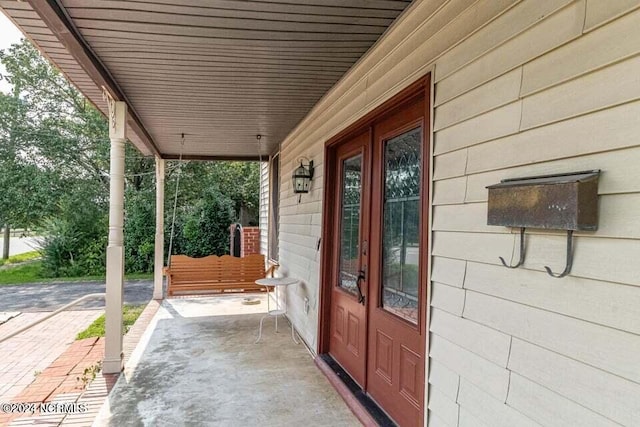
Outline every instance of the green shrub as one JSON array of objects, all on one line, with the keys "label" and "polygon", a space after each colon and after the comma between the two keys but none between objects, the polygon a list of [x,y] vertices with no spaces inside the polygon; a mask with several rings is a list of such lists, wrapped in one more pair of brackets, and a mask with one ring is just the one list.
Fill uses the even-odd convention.
[{"label": "green shrub", "polygon": [[[69,277],[102,275],[105,271],[106,251],[108,232],[108,211],[107,200],[103,198],[96,200],[95,196],[83,195],[80,191],[67,196],[59,204],[59,215],[45,223],[44,231],[42,271],[45,277]],[[235,202],[228,194],[219,190],[217,186],[211,185],[203,190],[190,189],[186,184],[180,194],[176,216],[172,253],[200,257],[214,254],[219,255],[229,254],[229,226],[236,221]],[[148,273],[153,271],[155,240],[155,192],[128,187],[126,192],[124,232],[125,240],[125,272],[130,273]],[[165,253],[168,253],[173,212],[173,197],[168,197],[165,212]]]},{"label": "green shrub", "polygon": [[194,257],[201,257],[211,255],[222,255],[229,254],[229,226],[235,221],[234,204],[230,198],[215,189],[210,189],[196,202],[194,207],[186,212],[184,222],[176,231],[176,236],[180,232],[181,238],[174,242],[174,252]]},{"label": "green shrub", "polygon": [[155,232],[155,201],[149,193],[137,193],[131,192],[127,197],[125,204],[126,208],[124,232],[125,236],[125,268],[127,272],[136,273],[145,273],[152,272],[154,264]]},{"label": "green shrub", "polygon": [[[105,271],[106,251],[108,240],[108,218],[106,206],[86,200],[74,202],[67,201],[61,205],[61,215],[45,223],[43,245],[43,274],[47,277],[70,277],[102,275]],[[147,273],[153,271],[155,231],[155,203],[150,194],[131,192],[127,194],[125,218],[125,272],[130,273]]]},{"label": "green shrub", "polygon": [[105,270],[108,217],[102,208],[96,203],[86,200],[73,200],[76,198],[69,198],[61,203],[60,213],[56,218],[46,221],[44,229],[44,237],[42,243],[42,272],[47,277],[70,277],[103,274]]}]

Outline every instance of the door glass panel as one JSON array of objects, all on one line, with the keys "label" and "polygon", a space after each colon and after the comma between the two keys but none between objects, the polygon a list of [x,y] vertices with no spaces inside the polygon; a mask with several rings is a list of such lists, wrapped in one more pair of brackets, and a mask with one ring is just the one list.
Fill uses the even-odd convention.
[{"label": "door glass panel", "polygon": [[386,141],[384,149],[384,173],[383,234],[382,243],[383,247],[382,304],[383,308],[413,323],[418,323],[419,269],[420,250],[419,245],[420,227],[421,146],[422,136],[420,127]]},{"label": "door glass panel", "polygon": [[359,262],[359,242],[360,216],[362,181],[362,155],[358,155],[343,161],[341,220],[340,264],[338,285],[346,291],[357,296],[357,287],[356,282],[358,274]]}]

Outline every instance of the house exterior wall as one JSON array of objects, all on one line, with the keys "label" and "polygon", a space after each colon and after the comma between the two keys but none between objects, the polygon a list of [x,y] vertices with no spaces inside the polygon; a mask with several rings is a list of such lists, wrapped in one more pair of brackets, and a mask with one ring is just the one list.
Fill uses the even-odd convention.
[{"label": "house exterior wall", "polygon": [[[318,104],[281,145],[280,271],[303,281],[289,292],[289,315],[300,334],[312,349],[317,349],[324,142],[428,72],[433,71],[432,251],[430,305],[429,425],[453,426],[588,425],[640,425],[640,276],[637,261],[640,251],[640,179],[640,1],[568,0],[435,0],[414,2],[367,55]],[[512,271],[501,266],[498,257],[517,257],[518,233],[507,228],[486,226],[487,186],[505,178],[600,168],[600,227],[596,233],[576,232],[573,272],[561,280],[546,275],[543,265],[560,272],[565,264],[566,236],[560,232],[527,230],[527,259],[524,267]],[[288,179],[300,155],[315,161],[316,170],[311,191],[298,200]],[[309,298],[310,312],[304,313],[304,297]]]}]

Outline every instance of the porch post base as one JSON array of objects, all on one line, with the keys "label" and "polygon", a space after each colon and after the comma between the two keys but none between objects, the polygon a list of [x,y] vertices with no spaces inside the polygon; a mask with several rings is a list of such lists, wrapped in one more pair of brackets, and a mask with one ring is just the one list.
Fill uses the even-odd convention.
[{"label": "porch post base", "polygon": [[[110,373],[119,372],[122,367],[123,343],[123,313],[122,309],[123,305],[124,263],[124,248],[121,246],[112,246],[107,248],[106,296],[105,319],[105,355],[103,369],[105,373]],[[110,371],[105,370],[108,362],[110,365]]]},{"label": "porch post base", "polygon": [[123,369],[123,362],[122,357],[115,359],[108,359],[106,357],[103,361],[102,368],[103,373],[108,374],[113,374],[120,373]]}]

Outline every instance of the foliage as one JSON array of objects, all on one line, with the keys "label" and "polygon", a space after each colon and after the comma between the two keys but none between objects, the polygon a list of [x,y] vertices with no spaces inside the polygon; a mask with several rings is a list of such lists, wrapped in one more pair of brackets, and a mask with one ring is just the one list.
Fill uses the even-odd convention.
[{"label": "foliage", "polygon": [[259,187],[260,175],[259,164],[256,162],[216,162],[209,165],[209,173],[207,180],[210,184],[224,190],[224,194],[233,201],[233,208],[237,218],[242,208],[247,209],[250,217],[254,219],[257,218],[259,209]]},{"label": "foliage", "polygon": [[98,361],[97,363],[90,366],[84,369],[82,375],[75,378],[78,382],[82,383],[82,388],[85,389],[91,381],[93,381],[102,368],[102,361]]},{"label": "foliage", "polygon": [[105,271],[107,234],[108,219],[103,209],[97,204],[83,198],[78,199],[79,193],[64,196],[60,203],[60,212],[58,216],[47,221],[44,228],[45,236],[42,243],[43,265],[43,271],[46,276],[51,277],[80,276],[87,274],[101,274]]},{"label": "foliage", "polygon": [[14,95],[18,94],[25,110],[20,131],[21,151],[31,162],[48,164],[63,180],[81,181],[108,188],[108,180],[104,172],[108,167],[107,123],[102,116],[57,69],[50,65],[28,41],[11,46],[8,51],[0,53],[0,59],[7,69],[6,79],[14,86]]},{"label": "foliage", "polygon": [[235,219],[232,200],[224,194],[216,189],[208,189],[192,207],[183,210],[183,215],[179,229],[174,232],[174,252],[194,257],[201,257],[214,254],[219,256],[229,253],[229,226]]},{"label": "foliage", "polygon": [[[93,337],[105,337],[105,318],[104,313],[93,322],[84,330],[77,334],[76,339],[77,340]],[[146,305],[123,305],[123,317],[124,333],[126,334],[138,318],[144,309]]]},{"label": "foliage", "polygon": [[125,267],[126,271],[135,272],[152,272],[154,263],[155,233],[155,202],[151,196],[151,192],[133,191],[129,191],[125,200],[126,209],[124,234],[125,238]]},{"label": "foliage", "polygon": [[[0,94],[0,171],[0,223],[7,223],[14,227],[39,227],[44,236],[41,274],[48,277],[100,275],[104,272],[108,229],[109,145],[107,122],[101,113],[55,68],[50,65],[27,40],[0,53],[0,60],[7,70],[5,77],[13,86],[12,94]],[[168,162],[167,168],[165,217],[167,244],[171,224],[176,179],[180,176],[174,252],[197,256],[228,253],[228,227],[245,213],[255,223],[259,207],[259,167],[257,162]],[[144,273],[152,271],[155,233],[155,191],[153,159],[144,157],[129,143],[126,147],[125,253],[126,271]]]},{"label": "foliage", "polygon": [[247,210],[251,221],[256,221],[258,217],[259,203],[259,162],[220,161],[202,162],[191,161],[181,163],[172,161],[168,165],[169,175],[166,186],[166,201],[165,212],[170,216],[172,212],[175,189],[175,183],[178,173],[180,173],[180,182],[178,208],[188,206],[202,198],[202,194],[212,189],[217,189],[233,202],[234,221],[239,219],[242,207]]},{"label": "foliage", "polygon": [[0,189],[0,223],[28,227],[37,225],[40,218],[51,213],[50,204],[50,195],[55,188],[55,180],[50,170],[29,160],[24,150],[25,143],[24,128],[27,119],[25,106],[15,94],[11,96],[0,93],[0,171]]}]

